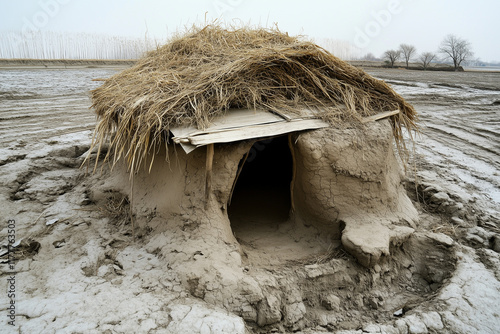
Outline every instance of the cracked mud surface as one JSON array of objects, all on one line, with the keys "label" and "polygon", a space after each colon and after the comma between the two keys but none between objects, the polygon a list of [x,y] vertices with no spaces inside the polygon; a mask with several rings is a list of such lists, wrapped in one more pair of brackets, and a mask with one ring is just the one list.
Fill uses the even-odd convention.
[{"label": "cracked mud surface", "polygon": [[[289,246],[291,253],[316,244],[309,252],[283,259],[269,254],[269,239],[281,237],[275,230],[287,231],[287,225],[252,235],[243,231],[242,248],[251,255],[241,260],[248,271],[244,274],[255,279],[263,287],[259,302],[265,319],[278,321],[272,324],[245,322],[245,303],[236,297],[228,299],[228,306],[212,304],[210,291],[224,290],[224,286],[212,286],[194,278],[186,286],[176,271],[185,263],[205,261],[203,251],[196,248],[179,250],[177,255],[164,253],[146,229],[133,237],[128,214],[129,200],[117,189],[106,193],[97,202],[90,198],[89,188],[99,182],[99,175],[89,176],[79,167],[92,136],[88,128],[94,121],[86,91],[92,87],[88,79],[112,75],[113,70],[89,69],[75,72],[37,70],[27,73],[40,82],[47,76],[64,86],[63,76],[80,77],[82,82],[69,85],[66,93],[48,86],[35,92],[18,90],[3,98],[1,112],[0,202],[4,220],[16,219],[16,239],[21,240],[16,265],[16,325],[13,329],[2,319],[0,329],[7,332],[82,333],[294,333],[495,333],[500,326],[500,172],[500,125],[499,120],[500,74],[416,72],[389,70],[370,70],[374,76],[385,79],[417,108],[421,119],[422,134],[418,137],[415,158],[416,168],[407,170],[407,191],[421,215],[415,232],[403,246],[391,248],[391,255],[372,269],[363,268],[337,244],[322,240]],[[251,281],[238,283],[250,296],[255,290]],[[2,263],[2,292],[9,269]],[[7,228],[1,225],[1,240],[6,240]],[[7,298],[4,293],[0,298],[4,312]],[[230,311],[240,304],[239,316]],[[184,233],[196,227],[186,223]],[[258,262],[264,252],[270,257]],[[24,73],[11,72],[18,79]],[[150,218],[153,222],[156,214],[150,211]]]}]

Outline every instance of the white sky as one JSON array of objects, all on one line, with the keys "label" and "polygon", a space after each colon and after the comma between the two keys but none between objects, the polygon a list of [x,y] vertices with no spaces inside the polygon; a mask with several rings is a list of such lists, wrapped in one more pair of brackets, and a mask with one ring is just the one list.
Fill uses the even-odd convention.
[{"label": "white sky", "polygon": [[149,37],[165,42],[169,34],[192,24],[205,22],[205,14],[209,21],[218,18],[226,22],[247,23],[269,27],[276,23],[280,29],[292,35],[301,34],[306,35],[321,44],[324,38],[347,41],[362,48],[361,54],[372,53],[379,57],[386,49],[397,48],[401,43],[414,44],[419,52],[436,51],[442,39],[450,33],[466,39],[471,43],[475,56],[484,61],[500,61],[500,18],[500,1],[496,0],[357,0],[310,0],[306,1],[258,0],[193,0],[189,1],[117,0],[0,0],[0,31],[19,31],[30,27],[48,31],[67,32],[82,32],[135,37],[144,37],[147,28]]}]

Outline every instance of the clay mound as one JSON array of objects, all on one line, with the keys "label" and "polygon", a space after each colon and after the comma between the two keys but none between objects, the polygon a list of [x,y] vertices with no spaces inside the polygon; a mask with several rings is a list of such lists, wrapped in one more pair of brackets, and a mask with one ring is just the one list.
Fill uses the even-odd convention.
[{"label": "clay mound", "polygon": [[305,108],[317,111],[318,116],[332,124],[355,120],[377,113],[399,109],[400,113],[391,117],[394,135],[400,151],[405,151],[401,128],[415,129],[416,113],[413,107],[397,94],[384,82],[375,78],[337,58],[319,46],[297,37],[291,37],[277,30],[243,28],[228,30],[216,25],[209,25],[203,28],[194,27],[184,35],[149,53],[134,66],[110,78],[100,87],[92,91],[93,107],[99,119],[95,132],[94,145],[100,146],[110,138],[112,142],[106,158],[115,161],[122,157],[126,158],[130,169],[135,170],[141,163],[147,154],[166,141],[168,131],[172,126],[195,125],[199,128],[205,128],[215,116],[222,114],[231,108],[258,108],[277,112],[298,113]]}]

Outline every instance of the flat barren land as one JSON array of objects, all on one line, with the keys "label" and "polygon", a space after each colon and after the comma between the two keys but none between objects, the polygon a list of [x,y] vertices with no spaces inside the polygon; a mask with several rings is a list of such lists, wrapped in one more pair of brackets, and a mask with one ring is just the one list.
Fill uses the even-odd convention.
[{"label": "flat barren land", "polygon": [[[88,189],[93,184],[106,182],[80,168],[89,148],[96,119],[92,111],[89,91],[102,83],[91,79],[106,78],[126,67],[119,64],[108,65],[80,63],[77,67],[62,64],[41,67],[37,64],[0,64],[0,204],[3,222],[0,227],[1,257],[0,333],[286,333],[290,332],[315,333],[497,333],[500,326],[500,148],[500,72],[446,72],[367,68],[370,74],[387,82],[417,109],[421,133],[413,134],[415,141],[411,162],[406,171],[406,190],[419,211],[420,221],[415,233],[427,237],[430,246],[404,258],[409,264],[397,273],[379,268],[368,270],[353,263],[345,267],[359,271],[356,277],[367,277],[365,295],[350,294],[349,301],[332,299],[323,312],[308,312],[317,306],[307,304],[302,321],[259,327],[222,308],[214,306],[184,286],[169,265],[169,260],[157,253],[147,235],[135,240],[130,232],[130,222],[123,218],[124,199],[111,198],[106,206],[98,206],[88,198]],[[278,275],[299,270],[318,271],[317,282],[327,271],[325,262],[283,264]],[[326,257],[346,261],[354,261],[338,248],[334,254],[329,249]],[[378,292],[372,289],[379,280],[385,282]],[[413,270],[412,263],[420,263],[424,269]],[[8,249],[8,240],[14,240],[15,247]],[[16,296],[9,296],[8,289],[14,289]],[[10,313],[9,306],[14,305],[15,311]]]}]

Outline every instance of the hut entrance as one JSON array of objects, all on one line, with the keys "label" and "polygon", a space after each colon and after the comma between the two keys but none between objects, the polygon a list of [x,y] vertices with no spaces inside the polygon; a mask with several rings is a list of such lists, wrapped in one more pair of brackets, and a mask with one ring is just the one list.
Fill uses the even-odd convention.
[{"label": "hut entrance", "polygon": [[246,161],[240,161],[243,167],[235,186],[231,202],[228,211],[229,218],[231,222],[232,229],[237,238],[245,241],[249,238],[253,238],[256,234],[267,233],[277,229],[279,224],[288,220],[291,204],[290,184],[292,179],[293,165],[293,159],[288,144],[288,136],[282,136],[256,142],[252,147]]}]

